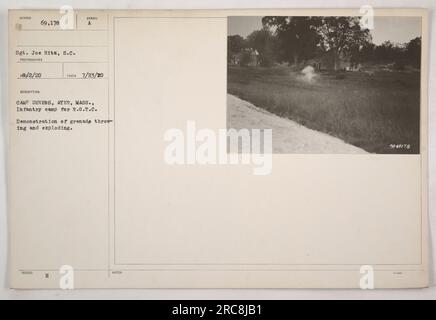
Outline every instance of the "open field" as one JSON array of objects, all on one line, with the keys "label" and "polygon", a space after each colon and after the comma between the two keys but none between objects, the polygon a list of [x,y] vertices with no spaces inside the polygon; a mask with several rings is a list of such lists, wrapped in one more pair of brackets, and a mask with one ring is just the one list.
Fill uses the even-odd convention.
[{"label": "open field", "polygon": [[228,92],[259,107],[267,110],[279,116],[291,119],[309,128],[326,133],[339,138],[348,143],[373,153],[419,153],[420,83],[420,73],[411,71],[405,72],[398,71],[350,72],[340,74],[332,72],[321,72],[311,81],[304,81],[299,74],[291,71],[285,67],[271,68],[228,66]]}]

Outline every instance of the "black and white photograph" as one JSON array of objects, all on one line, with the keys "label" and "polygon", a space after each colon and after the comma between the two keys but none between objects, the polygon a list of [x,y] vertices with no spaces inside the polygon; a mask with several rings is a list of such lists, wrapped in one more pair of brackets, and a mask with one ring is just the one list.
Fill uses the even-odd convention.
[{"label": "black and white photograph", "polygon": [[295,312],[287,304],[267,303],[272,300],[329,300],[436,299],[436,160],[436,71],[434,67],[436,0],[416,0],[409,4],[396,0],[378,0],[368,4],[353,0],[256,2],[255,9],[246,1],[219,2],[186,0],[182,5],[176,1],[131,0],[116,6],[108,0],[91,1],[33,0],[31,7],[22,0],[3,0],[0,5],[3,18],[1,60],[2,109],[0,120],[0,218],[0,300],[169,300],[146,308],[146,316],[156,309],[158,319],[275,318]]},{"label": "black and white photograph", "polygon": [[272,153],[287,154],[299,153],[330,154],[419,154],[420,150],[421,18],[402,16],[373,16],[366,26],[360,17],[336,16],[238,16],[228,18],[227,61],[227,129],[272,129]]}]

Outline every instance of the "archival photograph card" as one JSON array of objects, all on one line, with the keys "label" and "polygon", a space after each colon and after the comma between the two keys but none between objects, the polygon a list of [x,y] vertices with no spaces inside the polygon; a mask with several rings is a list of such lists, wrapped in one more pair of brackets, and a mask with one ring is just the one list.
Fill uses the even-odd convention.
[{"label": "archival photograph card", "polygon": [[10,287],[18,289],[135,288],[415,288],[428,286],[427,139],[428,19],[426,9],[380,9],[368,7],[352,9],[190,10],[155,11],[139,10],[9,10],[9,82],[8,215],[10,231],[9,262]]}]

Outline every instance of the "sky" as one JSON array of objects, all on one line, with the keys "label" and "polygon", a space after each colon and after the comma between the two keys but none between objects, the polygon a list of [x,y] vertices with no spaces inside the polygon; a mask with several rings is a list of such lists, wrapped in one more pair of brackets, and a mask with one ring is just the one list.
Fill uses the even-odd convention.
[{"label": "sky", "polygon": [[[405,43],[417,37],[421,36],[421,17],[374,17],[374,29],[370,31],[372,35],[373,41],[376,45],[378,45],[388,40],[395,43]],[[228,31],[229,35],[233,35],[238,34],[245,37],[253,31],[258,30],[262,27],[261,21],[262,17],[228,17]]]}]

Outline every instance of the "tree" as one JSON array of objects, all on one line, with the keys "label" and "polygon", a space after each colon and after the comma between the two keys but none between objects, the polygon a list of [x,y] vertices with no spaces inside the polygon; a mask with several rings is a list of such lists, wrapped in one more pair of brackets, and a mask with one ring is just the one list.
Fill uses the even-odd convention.
[{"label": "tree", "polygon": [[262,30],[253,31],[247,38],[247,46],[255,50],[259,53],[260,59],[260,64],[266,67],[271,66],[275,60],[276,38],[272,35],[271,31],[265,28],[260,29]]},{"label": "tree", "polygon": [[248,66],[252,60],[250,59],[252,59],[250,51],[244,50],[241,52],[240,65],[243,66]]},{"label": "tree", "polygon": [[284,60],[289,62],[293,61],[294,65],[311,58],[316,54],[319,47],[325,52],[329,52],[333,55],[335,71],[339,69],[339,61],[341,57],[355,55],[352,59],[359,60],[359,54],[364,45],[371,42],[371,38],[369,30],[361,28],[359,18],[357,17],[264,17],[261,22],[266,26],[274,29],[277,36],[280,40],[281,47],[284,53]]},{"label": "tree", "polygon": [[232,35],[227,37],[227,53],[228,51],[227,57],[229,62],[233,54],[238,53],[242,51],[242,49],[246,47],[246,42],[242,36],[238,35]]},{"label": "tree", "polygon": [[402,44],[395,44],[390,41],[385,41],[380,45],[375,48],[374,53],[374,61],[381,63],[387,63],[394,62],[397,66],[401,66],[401,70],[407,64],[406,49],[406,45]]},{"label": "tree", "polygon": [[319,24],[320,20],[318,17],[298,17],[269,16],[261,18],[264,26],[272,29],[277,37],[278,41],[278,47],[281,60],[294,64],[295,66],[314,56],[319,40],[319,36],[316,30]]},{"label": "tree", "polygon": [[359,55],[360,61],[364,62],[373,61],[374,59],[374,54],[376,46],[375,44],[371,43],[367,43],[363,45],[359,53]]},{"label": "tree", "polygon": [[421,37],[417,37],[417,38],[411,40],[406,46],[406,57],[410,64],[417,68],[420,68],[421,62]]},{"label": "tree", "polygon": [[341,57],[348,56],[354,51],[354,55],[362,49],[364,45],[365,45],[371,41],[371,37],[368,29],[361,29],[358,17],[322,17],[320,23],[317,28],[317,32],[320,38],[320,45],[323,50],[327,52],[328,51],[332,53],[334,60],[334,66],[335,70],[339,70],[339,61]]}]

